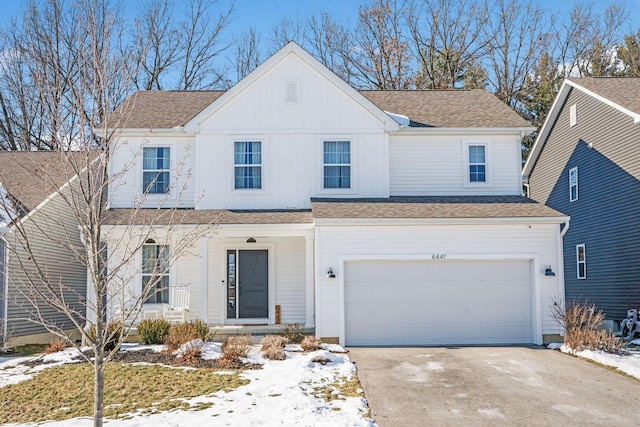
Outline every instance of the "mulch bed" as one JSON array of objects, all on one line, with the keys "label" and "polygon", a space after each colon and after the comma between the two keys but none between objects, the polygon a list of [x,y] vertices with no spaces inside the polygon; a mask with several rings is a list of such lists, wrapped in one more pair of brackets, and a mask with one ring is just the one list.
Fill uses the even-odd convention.
[{"label": "mulch bed", "polygon": [[[224,365],[220,364],[219,359],[206,360],[199,357],[193,358],[186,358],[180,357],[164,352],[158,352],[151,350],[139,350],[135,351],[119,351],[112,359],[113,362],[127,363],[139,363],[160,364],[170,366],[198,368],[205,368],[217,370],[242,370],[261,369],[263,365],[251,363],[244,363],[239,360],[235,362],[225,361]],[[47,362],[40,358],[37,358],[20,363],[33,368],[36,366],[55,362],[51,361]],[[85,356],[93,357],[93,351],[84,352]],[[83,361],[80,355],[75,358]]]}]

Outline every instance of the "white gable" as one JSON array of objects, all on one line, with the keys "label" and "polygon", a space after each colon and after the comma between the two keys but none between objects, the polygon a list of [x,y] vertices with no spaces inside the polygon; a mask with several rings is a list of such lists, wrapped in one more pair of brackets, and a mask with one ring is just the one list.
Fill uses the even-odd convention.
[{"label": "white gable", "polygon": [[218,131],[241,129],[245,131],[286,130],[290,131],[301,130],[309,131],[327,129],[351,131],[364,130],[396,130],[400,127],[393,119],[339,78],[296,44],[291,42],[250,74],[188,123],[186,128],[195,131],[205,131],[211,129]]}]

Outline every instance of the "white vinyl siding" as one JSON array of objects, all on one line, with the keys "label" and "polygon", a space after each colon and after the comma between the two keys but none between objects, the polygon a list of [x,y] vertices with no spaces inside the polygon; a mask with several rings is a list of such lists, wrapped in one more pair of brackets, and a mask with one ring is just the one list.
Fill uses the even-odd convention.
[{"label": "white vinyl siding", "polygon": [[[109,189],[109,208],[125,208],[138,207],[142,208],[173,207],[187,208],[194,206],[195,192],[195,160],[193,138],[181,136],[171,137],[146,135],[126,138],[121,139],[113,146],[109,166],[109,173],[111,177]],[[157,147],[169,148],[170,154],[170,184],[168,193],[148,194],[140,198],[144,188],[144,151],[146,147],[152,148]]]},{"label": "white vinyl siding", "polygon": [[574,201],[578,200],[578,168],[574,167],[569,170],[569,194],[570,202],[574,202]]},{"label": "white vinyl siding", "polygon": [[585,244],[577,244],[576,247],[576,261],[577,275],[577,279],[586,279],[587,272],[586,269],[587,268],[586,263],[586,249]]},{"label": "white vinyl siding", "polygon": [[520,195],[522,192],[519,136],[514,135],[492,136],[485,152],[486,160],[486,183],[469,183],[468,145],[483,145],[484,143],[471,140],[462,142],[460,136],[442,135],[391,135],[389,145],[389,170],[390,194],[396,196],[415,196],[426,195],[430,196],[451,195]]},{"label": "white vinyl siding", "polygon": [[[560,280],[562,274],[552,277],[544,276],[542,266],[563,264],[559,242],[559,228],[557,224],[522,225],[436,225],[414,226],[362,226],[353,227],[316,225],[316,284],[317,288],[316,333],[318,337],[338,337],[340,333],[340,299],[338,283],[344,279],[343,263],[359,260],[418,260],[431,259],[432,254],[447,254],[446,260],[531,260],[531,281],[539,296],[532,300],[540,310],[533,313],[534,323],[539,323],[542,335],[534,336],[534,342],[541,340],[543,334],[556,334],[562,331],[551,315],[551,308],[555,299],[562,299]],[[337,279],[326,279],[325,274],[330,266],[335,273]]]}]

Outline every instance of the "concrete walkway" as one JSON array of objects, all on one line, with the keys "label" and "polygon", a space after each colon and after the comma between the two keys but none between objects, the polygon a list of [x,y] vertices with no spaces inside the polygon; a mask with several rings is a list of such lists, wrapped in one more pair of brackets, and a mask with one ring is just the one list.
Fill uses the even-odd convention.
[{"label": "concrete walkway", "polygon": [[350,356],[354,360],[374,419],[380,427],[395,426],[635,426],[640,425],[640,382],[583,360],[554,351],[541,348],[511,347],[433,347],[429,348],[349,348]]}]

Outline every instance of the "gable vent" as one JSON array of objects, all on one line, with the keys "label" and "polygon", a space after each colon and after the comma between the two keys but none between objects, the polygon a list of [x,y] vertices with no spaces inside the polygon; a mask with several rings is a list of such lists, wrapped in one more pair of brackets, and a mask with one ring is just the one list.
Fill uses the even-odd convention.
[{"label": "gable vent", "polygon": [[288,103],[297,103],[298,101],[298,85],[296,81],[293,81],[289,80],[291,81],[286,81],[285,88],[285,102]]},{"label": "gable vent", "polygon": [[578,105],[574,104],[570,106],[570,127],[572,127],[576,125],[577,123],[577,106]]}]

